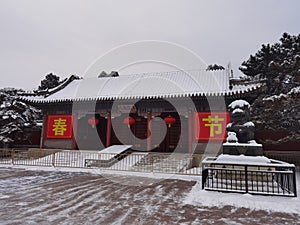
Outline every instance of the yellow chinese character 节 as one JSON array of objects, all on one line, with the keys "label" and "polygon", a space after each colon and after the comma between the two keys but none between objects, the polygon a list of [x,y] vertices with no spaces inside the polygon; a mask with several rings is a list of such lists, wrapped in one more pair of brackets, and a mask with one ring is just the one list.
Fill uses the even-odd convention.
[{"label": "yellow chinese character \u8282", "polygon": [[222,133],[222,123],[219,123],[225,120],[223,119],[225,118],[219,118],[219,116],[217,115],[213,117],[210,114],[207,118],[203,118],[202,121],[207,122],[209,122],[205,124],[206,127],[210,127],[210,137],[214,137],[216,133],[218,135]]},{"label": "yellow chinese character \u8282", "polygon": [[66,119],[59,118],[54,120],[53,128],[52,130],[54,131],[54,135],[57,136],[63,136],[66,130],[67,130]]}]

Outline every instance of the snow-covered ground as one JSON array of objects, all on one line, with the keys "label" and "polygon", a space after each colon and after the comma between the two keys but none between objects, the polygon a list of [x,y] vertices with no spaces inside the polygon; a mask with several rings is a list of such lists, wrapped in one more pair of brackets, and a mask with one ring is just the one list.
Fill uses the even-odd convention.
[{"label": "snow-covered ground", "polygon": [[[201,183],[197,182],[190,192],[185,200],[185,203],[197,206],[201,206],[214,207],[214,206],[221,207],[228,205],[238,208],[248,208],[252,210],[264,210],[269,212],[273,212],[294,213],[300,215],[300,197],[294,198],[286,197],[266,196],[246,194],[242,194],[226,193],[205,191],[201,189]],[[300,192],[300,175],[298,172],[297,177],[297,189],[298,195]]]},{"label": "snow-covered ground", "polygon": [[[246,194],[239,194],[202,191],[201,186],[201,177],[197,176],[172,175],[147,173],[109,171],[94,169],[55,168],[18,166],[0,166],[0,224],[115,224],[273,224],[300,224],[300,198],[257,196]],[[298,172],[297,177],[298,194],[300,192],[300,175]]]}]

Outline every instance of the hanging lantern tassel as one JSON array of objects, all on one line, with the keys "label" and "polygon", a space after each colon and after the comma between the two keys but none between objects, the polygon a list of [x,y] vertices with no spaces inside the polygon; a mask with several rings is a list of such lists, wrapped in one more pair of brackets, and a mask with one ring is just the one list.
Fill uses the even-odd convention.
[{"label": "hanging lantern tassel", "polygon": [[169,126],[167,127],[170,128],[172,127],[170,126],[176,122],[176,119],[170,115],[169,116],[164,118],[165,123]]},{"label": "hanging lantern tassel", "polygon": [[133,125],[135,123],[135,119],[131,117],[128,117],[124,119],[123,122],[125,124],[127,124],[128,128],[130,128],[132,124]]},{"label": "hanging lantern tassel", "polygon": [[95,128],[96,125],[98,125],[99,121],[97,118],[90,118],[88,121],[88,123],[93,127],[91,128]]}]

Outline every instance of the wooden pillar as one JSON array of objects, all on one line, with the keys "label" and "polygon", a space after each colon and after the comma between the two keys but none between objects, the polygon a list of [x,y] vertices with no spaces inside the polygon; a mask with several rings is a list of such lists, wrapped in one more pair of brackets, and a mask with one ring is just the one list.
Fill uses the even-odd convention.
[{"label": "wooden pillar", "polygon": [[109,147],[111,144],[111,113],[108,113],[107,120],[107,124],[106,139],[106,147]]},{"label": "wooden pillar", "polygon": [[43,122],[41,134],[40,147],[41,149],[44,148],[45,145],[44,145],[46,137],[46,135],[48,127],[48,119],[47,119],[48,117],[46,113],[43,116]]},{"label": "wooden pillar", "polygon": [[73,128],[72,143],[72,148],[73,150],[77,149],[77,144],[76,139],[77,139],[78,123],[78,113],[74,113],[72,117],[72,128],[73,126],[72,130]]},{"label": "wooden pillar", "polygon": [[151,149],[151,127],[150,122],[152,117],[152,113],[150,112],[148,112],[147,117],[147,151],[150,151]]},{"label": "wooden pillar", "polygon": [[193,116],[193,112],[189,112],[188,115],[188,146],[189,154],[192,154],[193,152],[193,120],[194,120]]}]

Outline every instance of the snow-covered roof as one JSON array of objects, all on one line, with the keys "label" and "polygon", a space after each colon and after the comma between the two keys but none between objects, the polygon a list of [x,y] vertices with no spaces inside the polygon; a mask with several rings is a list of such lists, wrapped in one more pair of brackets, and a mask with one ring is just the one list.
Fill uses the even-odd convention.
[{"label": "snow-covered roof", "polygon": [[190,71],[187,73],[180,71],[174,71],[176,72],[171,72],[129,75],[123,75],[116,77],[101,77],[85,78],[78,80],[74,80],[61,90],[46,97],[26,97],[27,101],[44,103],[53,102],[78,101],[110,100],[125,99],[141,99],[164,98],[190,97],[193,96],[219,96],[240,94],[255,90],[261,86],[260,84],[256,84],[245,86],[234,86],[230,91],[229,86],[229,80],[225,71]]}]

